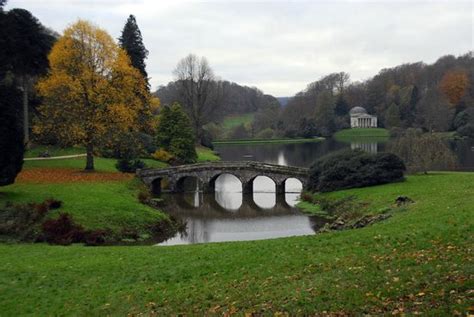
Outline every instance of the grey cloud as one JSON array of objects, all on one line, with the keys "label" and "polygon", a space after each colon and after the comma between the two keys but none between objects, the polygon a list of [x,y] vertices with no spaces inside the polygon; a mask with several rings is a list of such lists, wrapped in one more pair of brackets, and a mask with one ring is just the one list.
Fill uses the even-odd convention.
[{"label": "grey cloud", "polygon": [[179,59],[190,53],[206,56],[218,77],[240,83],[258,87],[265,92],[278,96],[292,95],[305,87],[309,83],[330,72],[343,71],[350,73],[353,80],[362,80],[374,75],[382,68],[391,67],[402,63],[422,61],[431,63],[444,54],[462,54],[473,49],[473,32],[472,3],[468,1],[383,1],[373,2],[345,1],[325,2],[275,1],[255,2],[247,1],[229,2],[225,1],[203,2],[190,1],[116,0],[85,1],[35,0],[10,0],[8,7],[22,7],[31,11],[46,25],[60,31],[78,18],[88,19],[101,26],[117,38],[129,13],[136,15],[146,46],[150,52],[147,67],[153,86],[165,84],[173,79],[172,71]]}]

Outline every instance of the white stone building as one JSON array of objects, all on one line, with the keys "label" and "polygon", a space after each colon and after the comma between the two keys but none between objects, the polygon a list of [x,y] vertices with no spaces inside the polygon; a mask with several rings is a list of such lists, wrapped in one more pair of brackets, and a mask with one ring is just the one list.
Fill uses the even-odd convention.
[{"label": "white stone building", "polygon": [[350,118],[351,128],[376,128],[377,126],[377,117],[369,114],[367,112],[363,107],[355,107],[350,110],[349,115],[350,113]]}]

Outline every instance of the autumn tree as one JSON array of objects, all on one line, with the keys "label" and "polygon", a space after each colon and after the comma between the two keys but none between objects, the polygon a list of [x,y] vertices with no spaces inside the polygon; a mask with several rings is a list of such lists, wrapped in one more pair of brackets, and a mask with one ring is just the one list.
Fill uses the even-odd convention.
[{"label": "autumn tree", "polygon": [[130,58],[132,65],[139,70],[142,75],[147,83],[147,87],[149,87],[148,79],[148,75],[146,69],[146,65],[145,60],[147,57],[149,52],[144,45],[142,36],[134,15],[130,15],[122,31],[121,37],[119,39],[120,46],[125,50]]},{"label": "autumn tree", "polygon": [[467,75],[465,71],[460,70],[458,71],[449,71],[445,73],[439,85],[439,88],[447,98],[451,106],[456,107],[454,106],[458,105],[464,95],[469,84],[469,80]]},{"label": "autumn tree", "polygon": [[95,147],[100,146],[104,141],[104,137],[111,138],[115,135],[136,131],[141,128],[139,120],[140,114],[151,110],[146,108],[145,104],[151,104],[145,81],[139,71],[132,66],[130,60],[125,51],[121,49],[105,31],[86,21],[80,20],[65,30],[63,35],[55,44],[49,56],[50,72],[38,83],[37,88],[44,101],[39,108],[39,121],[34,131],[41,134],[54,134],[61,142],[85,145],[87,154],[86,170],[94,170],[93,156]]}]

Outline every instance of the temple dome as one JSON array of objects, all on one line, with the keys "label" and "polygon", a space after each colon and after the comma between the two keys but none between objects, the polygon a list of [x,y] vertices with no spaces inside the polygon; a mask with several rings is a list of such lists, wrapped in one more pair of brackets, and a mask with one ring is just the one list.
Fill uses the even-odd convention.
[{"label": "temple dome", "polygon": [[349,111],[350,115],[367,114],[367,112],[365,108],[357,106],[358,107],[354,107]]}]

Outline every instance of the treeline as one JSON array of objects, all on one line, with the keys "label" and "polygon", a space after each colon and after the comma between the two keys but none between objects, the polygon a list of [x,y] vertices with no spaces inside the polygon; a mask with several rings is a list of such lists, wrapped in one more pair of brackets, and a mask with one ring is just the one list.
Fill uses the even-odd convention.
[{"label": "treeline", "polygon": [[433,64],[428,65],[421,62],[401,65],[393,68],[383,69],[375,76],[367,81],[351,83],[348,73],[334,73],[308,85],[306,89],[294,96],[280,114],[279,124],[284,130],[279,132],[288,137],[320,135],[327,136],[338,130],[349,127],[348,111],[357,105],[363,107],[371,114],[378,116],[379,126],[390,129],[414,127],[427,131],[437,131],[466,130],[467,126],[474,124],[474,63],[473,52],[464,55],[456,57],[451,55],[443,56]]},{"label": "treeline", "polygon": [[[270,104],[280,105],[278,101],[274,96],[265,94],[256,87],[243,86],[236,83],[223,80],[215,80],[210,85],[213,90],[209,93],[215,104],[215,111],[210,115],[213,122],[219,122],[224,117],[228,115],[249,113],[256,112],[261,109]],[[164,86],[160,86],[155,93],[163,105],[171,105],[175,102],[182,104],[186,104],[186,96],[182,91],[182,83],[179,81],[173,81]]]}]

